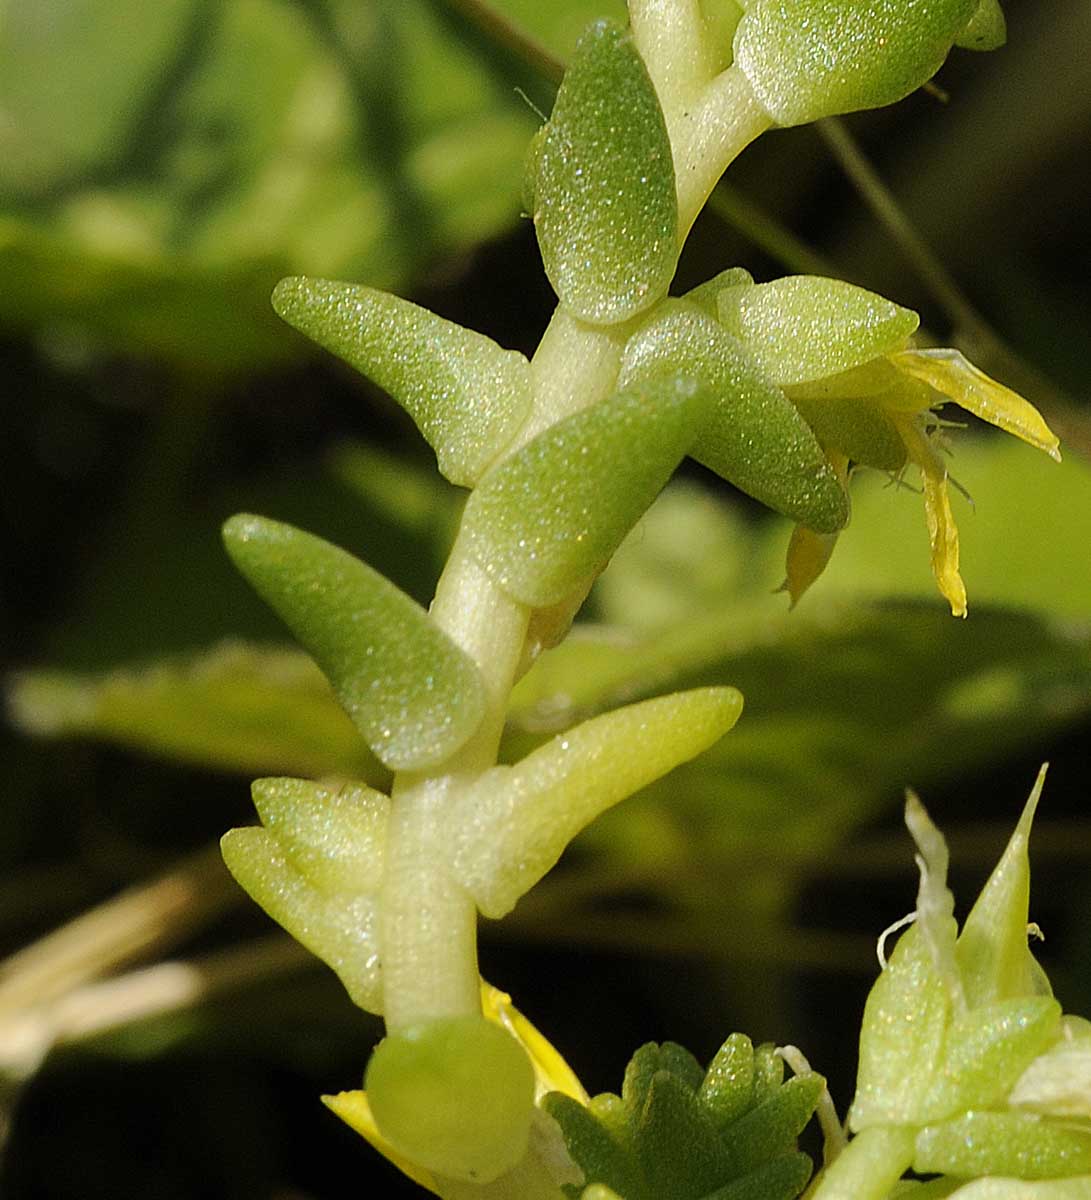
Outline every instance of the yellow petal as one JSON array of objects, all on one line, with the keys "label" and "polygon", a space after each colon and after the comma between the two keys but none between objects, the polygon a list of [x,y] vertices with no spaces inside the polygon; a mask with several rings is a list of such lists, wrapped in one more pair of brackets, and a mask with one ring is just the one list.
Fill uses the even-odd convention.
[{"label": "yellow petal", "polygon": [[964,584],[959,571],[959,539],[948,496],[946,467],[931,444],[926,434],[911,418],[892,416],[902,435],[909,456],[921,470],[926,516],[931,548],[931,566],[940,592],[948,600],[953,616],[963,617],[967,616],[967,598]]},{"label": "yellow petal", "polygon": [[825,570],[837,541],[838,533],[822,534],[801,525],[796,525],[791,536],[786,557],[786,578],[779,590],[788,592],[793,609],[802,596]]},{"label": "yellow petal", "polygon": [[[836,545],[838,534],[822,534],[802,525],[796,525],[790,540],[786,557],[786,579],[777,591],[788,591],[792,609],[802,596],[824,571]],[[848,457],[840,450],[828,449],[826,453],[830,463],[842,485],[847,488],[848,476]]]},{"label": "yellow petal", "polygon": [[970,363],[961,353],[954,349],[901,350],[888,356],[899,370],[926,383],[978,417],[1044,451],[1056,460],[1060,461],[1059,442],[1035,407],[1015,392],[992,379]]},{"label": "yellow petal", "polygon": [[321,1097],[323,1103],[341,1119],[365,1139],[405,1174],[421,1186],[436,1195],[441,1195],[431,1174],[400,1154],[379,1132],[364,1091],[356,1090]]},{"label": "yellow petal", "polygon": [[504,1027],[520,1042],[530,1058],[535,1077],[535,1099],[537,1103],[547,1092],[560,1091],[584,1105],[589,1104],[589,1097],[578,1078],[557,1050],[512,1003],[510,996],[482,980],[481,985],[482,1006],[485,1017]]}]

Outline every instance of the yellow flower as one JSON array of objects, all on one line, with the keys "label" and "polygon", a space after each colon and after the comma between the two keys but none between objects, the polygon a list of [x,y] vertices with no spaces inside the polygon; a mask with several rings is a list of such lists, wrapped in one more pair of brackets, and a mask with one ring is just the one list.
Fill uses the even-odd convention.
[{"label": "yellow flower", "polygon": [[[510,996],[482,980],[481,999],[484,1016],[509,1032],[526,1051],[534,1071],[536,1103],[552,1090],[562,1092],[585,1105],[590,1099],[574,1073],[556,1049],[512,1003]],[[508,1183],[499,1179],[496,1184],[478,1186],[444,1180],[414,1163],[394,1149],[379,1131],[369,1106],[366,1091],[356,1090],[322,1097],[323,1103],[410,1178],[435,1195],[447,1197],[478,1195],[484,1200],[507,1195]],[[519,1195],[530,1197],[531,1187],[543,1181],[525,1179],[513,1182]],[[550,1180],[544,1187],[551,1195],[560,1195],[559,1188]],[[528,1170],[517,1168],[512,1174],[526,1175]],[[532,1164],[526,1164],[532,1173],[541,1174],[541,1169],[534,1173]],[[563,1173],[565,1164],[558,1164],[558,1170]]]},{"label": "yellow flower", "polygon": [[[808,419],[818,418],[816,430],[833,467],[846,479],[849,458],[857,458],[849,446],[838,446],[821,427],[823,412],[831,399],[851,406],[867,438],[880,429],[894,430],[903,459],[916,465],[921,474],[933,574],[955,617],[967,614],[966,590],[959,570],[959,538],[949,499],[942,426],[933,409],[950,400],[982,419],[1060,460],[1059,442],[1036,409],[1022,397],[978,370],[954,349],[901,349],[847,373],[803,388],[786,389],[800,405]],[[785,588],[794,604],[821,573],[832,554],[837,535],[822,535],[799,525],[788,548]]]}]

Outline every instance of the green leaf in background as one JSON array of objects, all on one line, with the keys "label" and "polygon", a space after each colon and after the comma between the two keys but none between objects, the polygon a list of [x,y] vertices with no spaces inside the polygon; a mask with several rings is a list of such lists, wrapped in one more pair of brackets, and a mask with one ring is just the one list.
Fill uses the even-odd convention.
[{"label": "green leaf in background", "polygon": [[379,780],[384,774],[311,658],[295,649],[228,643],[202,654],[98,673],[39,670],[17,674],[8,682],[8,712],[18,727],[39,737],[88,737],[199,765],[248,773],[279,771],[303,775],[343,775]]},{"label": "green leaf in background", "polygon": [[223,529],[224,543],[235,564],[312,655],[331,682],[338,697],[375,754],[391,769],[416,769],[443,761],[471,736],[485,713],[484,685],[474,663],[415,602],[377,572],[342,549],[295,527],[242,513],[228,520]]},{"label": "green leaf in background", "polygon": [[6,114],[0,160],[0,324],[39,331],[60,325],[68,336],[206,371],[247,369],[302,352],[302,345],[284,337],[266,303],[277,278],[295,273],[354,278],[385,288],[403,285],[426,264],[483,240],[517,218],[522,156],[535,120],[480,47],[450,36],[449,23],[428,0],[375,0],[365,6],[346,0],[244,0],[208,7],[185,0],[157,4],[151,16],[131,0],[70,0],[44,7],[35,0],[12,0],[0,36],[0,105]]}]

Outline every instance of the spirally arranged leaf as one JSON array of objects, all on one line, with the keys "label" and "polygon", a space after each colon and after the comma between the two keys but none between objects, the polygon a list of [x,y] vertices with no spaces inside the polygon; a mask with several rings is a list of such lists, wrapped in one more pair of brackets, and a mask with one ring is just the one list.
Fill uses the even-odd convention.
[{"label": "spirally arranged leaf", "polygon": [[382,576],[345,551],[293,527],[254,516],[242,515],[230,519],[224,527],[225,545],[239,569],[300,639],[330,680],[340,700],[376,755],[391,769],[412,769],[434,764],[451,755],[474,732],[484,713],[484,688],[475,666],[418,605]]}]

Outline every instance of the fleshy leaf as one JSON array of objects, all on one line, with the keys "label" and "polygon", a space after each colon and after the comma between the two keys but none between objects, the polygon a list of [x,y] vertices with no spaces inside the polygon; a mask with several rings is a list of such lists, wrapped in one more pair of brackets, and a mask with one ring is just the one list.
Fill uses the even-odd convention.
[{"label": "fleshy leaf", "polygon": [[775,383],[785,386],[813,381],[859,367],[884,354],[899,350],[920,323],[917,314],[855,285],[819,276],[796,275],[748,288],[734,288],[720,293],[718,303],[719,321],[738,339]]},{"label": "fleshy leaf", "polygon": [[965,1110],[997,1106],[1006,1096],[1025,1069],[1057,1037],[1061,1012],[1059,1003],[1047,997],[1031,997],[974,1008],[954,1018],[948,1028],[945,1053],[939,1065],[931,1091],[922,1104],[919,1120],[931,1122],[945,1119]]},{"label": "fleshy leaf", "polygon": [[857,1088],[848,1120],[853,1131],[860,1132],[876,1125],[910,1125],[916,1122],[942,1050],[949,1009],[947,993],[918,926],[913,926],[903,936],[867,998],[861,1034]]},{"label": "fleshy leaf", "polygon": [[1017,826],[1000,860],[988,879],[965,922],[956,947],[956,955],[968,1002],[973,1006],[1042,992],[1044,977],[1028,947],[1027,933],[1030,880],[1028,846],[1030,830],[1045,780],[1044,766],[1039,774]]},{"label": "fleshy leaf", "polygon": [[1091,1173],[1091,1132],[1041,1120],[1036,1114],[1009,1112],[973,1111],[947,1122],[925,1126],[917,1135],[913,1169],[921,1173],[942,1173],[972,1178],[982,1175],[1012,1176],[1021,1179],[1050,1179]]},{"label": "fleshy leaf", "polygon": [[[766,370],[712,318],[687,303],[669,303],[626,344],[619,381],[623,387],[655,379],[663,373],[677,371],[709,393],[709,411],[690,454],[703,464],[760,501],[802,523],[827,533],[841,528],[848,519],[849,507],[846,493],[806,421],[769,378]],[[758,292],[758,287],[743,287],[740,292]]]},{"label": "fleshy leaf", "polygon": [[365,1083],[370,1110],[382,1135],[406,1158],[429,1171],[452,1178],[484,1184],[513,1169],[526,1153],[533,1112],[534,1077],[530,1062],[516,1039],[496,1024],[479,1017],[444,1018],[392,1033],[380,1043],[368,1064]]},{"label": "fleshy leaf", "polygon": [[440,472],[455,484],[472,486],[510,442],[531,408],[530,366],[523,354],[503,349],[491,340],[389,293],[350,284],[300,277],[282,280],[273,293],[273,306],[282,318],[381,386],[407,411],[436,453]]},{"label": "fleshy leaf", "polygon": [[496,767],[462,795],[451,812],[448,839],[453,870],[487,917],[502,917],[556,862],[572,837],[598,814],[713,744],[737,721],[743,698],[732,688],[705,688],[645,701],[591,719],[540,747],[513,767]]},{"label": "fleshy leaf", "polygon": [[[954,1200],[1091,1200],[1091,1175],[1078,1178],[1031,1183],[1019,1179],[987,1178],[976,1180],[956,1190],[944,1194]],[[932,1200],[929,1196],[921,1200]]]},{"label": "fleshy leaf", "polygon": [[692,442],[708,405],[696,385],[671,377],[623,390],[549,428],[491,472],[471,495],[465,510],[463,531],[477,560],[499,586],[520,602],[539,608],[556,604],[592,580],[666,482]]},{"label": "fleshy leaf", "polygon": [[720,292],[733,287],[748,287],[754,285],[754,279],[747,269],[739,267],[726,269],[715,276],[687,292],[684,297],[685,301],[698,307],[709,316],[718,319],[718,299]]},{"label": "fleshy leaf", "polygon": [[1035,1059],[1020,1077],[1008,1096],[1009,1106],[1027,1111],[1084,1120],[1091,1119],[1091,1034],[1084,1032],[1081,1037],[1067,1034],[1070,1018],[1062,1022],[1065,1033],[1055,1045]]},{"label": "fleshy leaf", "polygon": [[902,0],[875,0],[866,4],[852,0],[756,0],[748,6],[734,40],[735,58],[765,108],[780,125],[800,124],[836,114],[895,103],[926,82],[940,68],[951,47],[973,17],[979,0],[938,0],[909,4]]},{"label": "fleshy leaf", "polygon": [[376,908],[373,897],[338,893],[328,896],[316,891],[290,861],[270,832],[257,826],[230,830],[221,841],[222,854],[230,872],[256,903],[310,951],[327,963],[338,975],[355,1003],[369,1012],[379,1013],[383,1010]]},{"label": "fleshy leaf", "polygon": [[375,893],[381,884],[384,859],[386,827],[391,801],[384,794],[354,782],[335,787],[294,778],[268,778],[256,780],[252,786],[253,801],[264,826],[272,833],[284,854],[309,883],[327,895],[338,893]]},{"label": "fleshy leaf", "polygon": [[528,191],[546,272],[562,304],[576,316],[598,325],[622,322],[647,308],[665,293],[674,272],[677,250],[677,211],[671,146],[655,90],[629,32],[600,20],[582,37],[558,95],[551,117],[537,140],[528,165]]},{"label": "fleshy leaf", "polygon": [[424,610],[387,580],[347,552],[291,526],[245,514],[231,518],[224,527],[224,542],[236,565],[297,636],[329,678],[338,697],[377,756],[391,769],[416,769],[442,762],[470,737],[482,718],[485,703],[483,686],[475,665],[428,617]]}]

